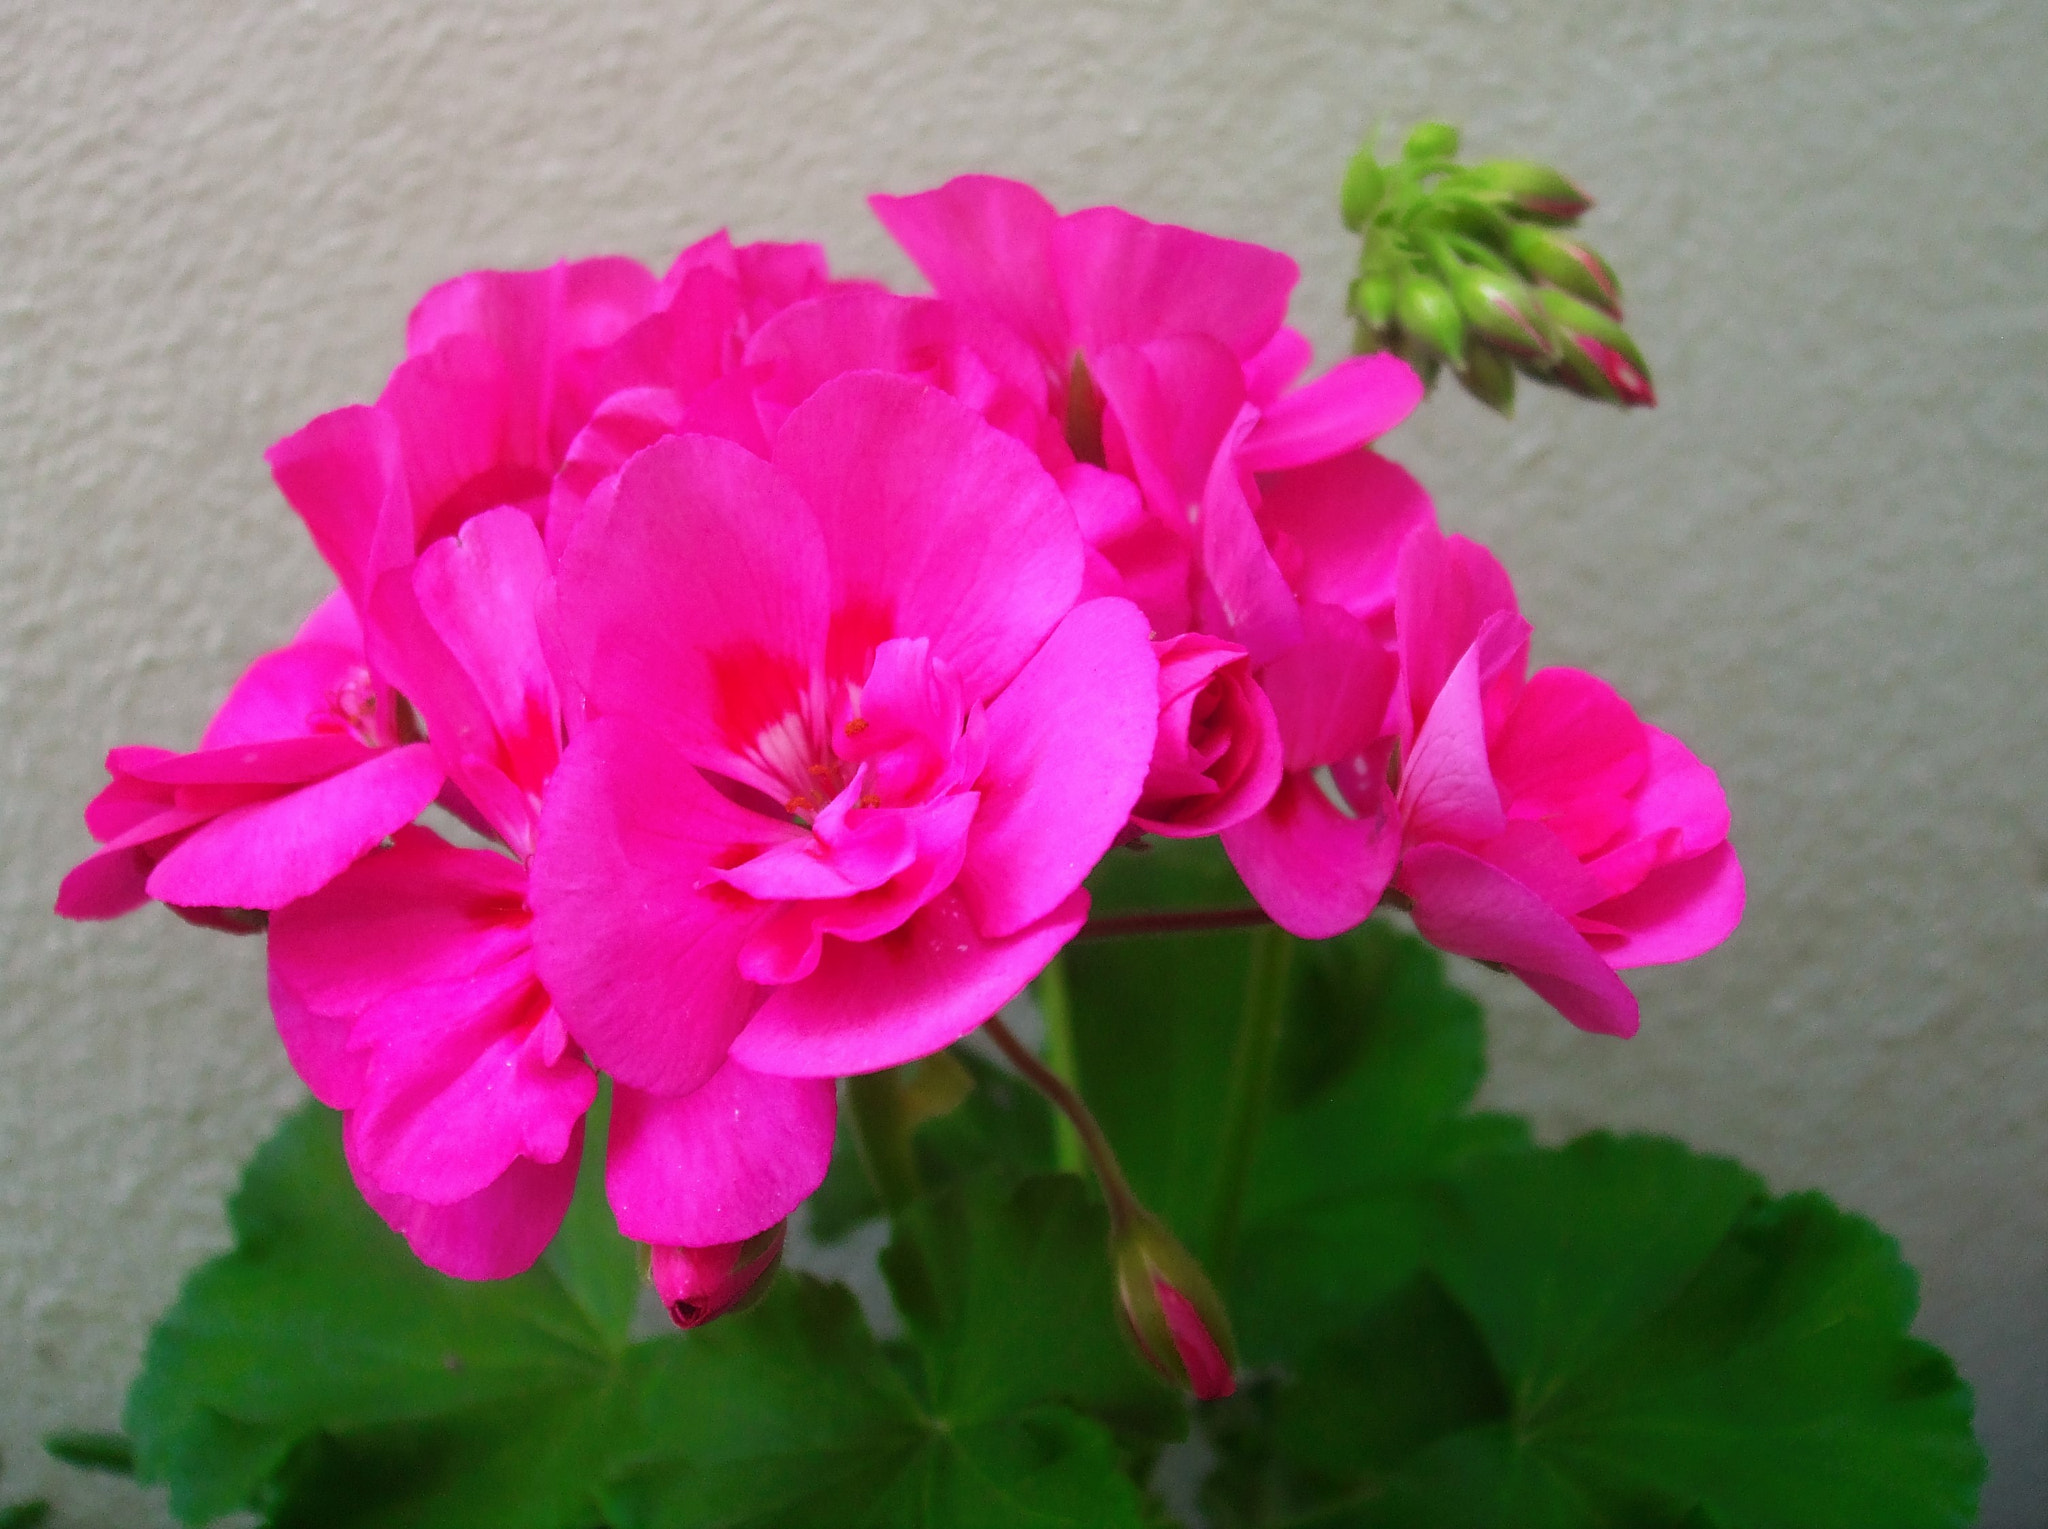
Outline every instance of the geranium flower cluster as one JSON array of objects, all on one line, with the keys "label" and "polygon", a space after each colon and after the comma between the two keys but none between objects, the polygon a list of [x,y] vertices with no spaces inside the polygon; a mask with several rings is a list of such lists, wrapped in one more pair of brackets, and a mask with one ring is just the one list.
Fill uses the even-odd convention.
[{"label": "geranium flower cluster", "polygon": [[1420,401],[1417,376],[1391,355],[1350,358],[1303,384],[1311,347],[1283,321],[1298,270],[1284,254],[1099,208],[1062,216],[1028,186],[976,176],[873,206],[933,285],[927,297],[831,278],[817,247],[703,240],[660,277],[624,258],[465,276],[429,292],[410,319],[405,358],[376,402],[325,414],[271,449],[271,468],[338,581],[289,644],[252,664],[191,752],[119,747],[85,819],[101,847],[63,882],[60,913],[106,919],[156,899],[197,923],[268,931],[271,1002],[290,1060],[316,1096],[345,1114],[348,1160],[366,1198],[432,1267],[473,1279],[516,1273],[545,1247],[567,1207],[601,1074],[613,1080],[605,1183],[622,1232],[661,1250],[653,1270],[681,1319],[700,1320],[743,1291],[830,1160],[837,1079],[914,1060],[965,1036],[1022,989],[1086,923],[1085,877],[1111,847],[1142,835],[1217,836],[1271,918],[1298,936],[1335,936],[1392,899],[1438,946],[1510,969],[1582,1028],[1630,1034],[1637,1008],[1617,969],[1693,956],[1731,931],[1743,901],[1724,797],[1711,771],[1591,674],[1528,667],[1529,631],[1503,568],[1477,544],[1442,532],[1417,481],[1369,447]]}]

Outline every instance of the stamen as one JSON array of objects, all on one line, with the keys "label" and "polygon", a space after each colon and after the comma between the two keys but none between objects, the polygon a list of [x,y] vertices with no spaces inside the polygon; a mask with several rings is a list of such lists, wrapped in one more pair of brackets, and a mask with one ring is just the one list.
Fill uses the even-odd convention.
[{"label": "stamen", "polygon": [[845,724],[844,731],[850,737],[857,737],[866,731],[870,725],[867,719],[860,717],[855,717]]},{"label": "stamen", "polygon": [[859,799],[858,806],[865,808],[879,808],[882,804],[880,797],[873,792],[864,792]]}]

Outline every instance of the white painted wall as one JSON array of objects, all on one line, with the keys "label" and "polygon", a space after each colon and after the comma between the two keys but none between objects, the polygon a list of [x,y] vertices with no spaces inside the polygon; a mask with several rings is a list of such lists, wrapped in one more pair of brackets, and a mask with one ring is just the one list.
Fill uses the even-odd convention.
[{"label": "white painted wall", "polygon": [[1590,234],[1619,264],[1664,403],[1647,417],[1532,396],[1511,425],[1447,396],[1391,444],[1435,488],[1445,521],[1494,542],[1518,576],[1544,659],[1594,666],[1723,769],[1754,894],[1746,930],[1695,968],[1645,975],[1643,1037],[1602,1043],[1502,992],[1493,1101],[1533,1110],[1553,1133],[1604,1123],[1668,1129],[1760,1164],[1779,1188],[1819,1185],[1895,1230],[1924,1274],[1924,1333],[1950,1347],[1977,1386],[1994,1465],[1986,1524],[2048,1522],[2048,548],[2043,402],[2048,398],[2048,10],[2037,0],[1488,0],[848,3],[831,0],[609,0],[609,4],[12,0],[0,5],[0,845],[0,1450],[0,1498],[47,1487],[70,1522],[159,1523],[156,1500],[40,1465],[34,1441],[56,1425],[111,1425],[147,1327],[190,1264],[224,1243],[220,1195],[295,1090],[266,1022],[257,945],[203,936],[154,911],[113,926],[62,926],[46,913],[108,744],[186,743],[243,661],[283,638],[324,575],[265,476],[262,447],[317,411],[376,391],[416,293],[455,270],[618,248],[654,260],[722,221],[744,236],[824,236],[843,268],[909,276],[862,208],[868,188],[915,189],[971,166],[1031,177],[1068,206],[1106,200],[1291,249],[1308,271],[1296,315],[1334,355],[1348,243],[1331,210],[1342,159],[1372,119],[1461,118],[1476,151],[1552,157],[1600,197]]}]

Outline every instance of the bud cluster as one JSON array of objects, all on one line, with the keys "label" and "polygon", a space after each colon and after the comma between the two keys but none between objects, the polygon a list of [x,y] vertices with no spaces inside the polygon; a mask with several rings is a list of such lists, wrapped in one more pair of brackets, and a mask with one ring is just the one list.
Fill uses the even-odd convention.
[{"label": "bud cluster", "polygon": [[1500,160],[1458,165],[1459,132],[1447,123],[1423,123],[1410,132],[1397,159],[1382,165],[1368,143],[1353,159],[1342,182],[1341,205],[1346,225],[1364,236],[1359,271],[1348,295],[1360,352],[1391,351],[1411,363],[1431,384],[1447,363],[1470,394],[1504,414],[1511,412],[1516,372],[1593,399],[1632,407],[1656,402],[1647,365],[1621,323],[1620,285],[1611,267],[1598,253],[1566,232],[1592,204],[1575,184],[1550,166],[1528,161]]}]

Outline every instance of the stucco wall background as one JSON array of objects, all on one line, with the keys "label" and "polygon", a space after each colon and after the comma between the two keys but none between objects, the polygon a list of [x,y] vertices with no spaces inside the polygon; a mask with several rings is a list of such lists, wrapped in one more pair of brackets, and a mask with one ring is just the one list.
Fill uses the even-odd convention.
[{"label": "stucco wall background", "polygon": [[611,4],[119,3],[0,4],[0,942],[0,1499],[47,1490],[65,1523],[160,1524],[158,1498],[43,1463],[36,1441],[55,1426],[112,1426],[147,1328],[191,1263],[225,1244],[221,1199],[243,1159],[297,1095],[263,1009],[260,944],[205,936],[154,910],[111,926],[63,926],[46,912],[58,878],[88,843],[76,816],[114,742],[191,743],[215,698],[322,590],[323,570],[266,478],[261,449],[317,411],[376,392],[415,294],[454,270],[617,248],[655,262],[722,221],[744,237],[824,237],[840,268],[910,279],[860,201],[978,167],[1033,178],[1065,206],[1105,201],[1289,248],[1306,269],[1294,316],[1334,359],[1349,242],[1333,216],[1333,181],[1365,126],[1438,115],[1465,122],[1473,151],[1552,158],[1600,198],[1588,230],[1629,281],[1631,324],[1656,366],[1662,407],[1634,417],[1530,392],[1511,425],[1447,394],[1387,444],[1432,486],[1445,522],[1493,542],[1517,576],[1543,660],[1595,667],[1724,772],[1753,894],[1746,929],[1694,967],[1642,975],[1644,1034],[1626,1045],[1587,1038],[1478,972],[1496,1008],[1493,1103],[1532,1110],[1553,1136],[1601,1123],[1667,1130],[1756,1163],[1781,1190],[1817,1184],[1895,1231],[1924,1275],[1923,1334],[1949,1347],[1975,1385],[1993,1468],[1985,1524],[2048,1524],[2048,451],[2041,426],[2048,393],[2048,11],[2035,0],[1439,0],[857,5],[829,0],[611,0]]}]

